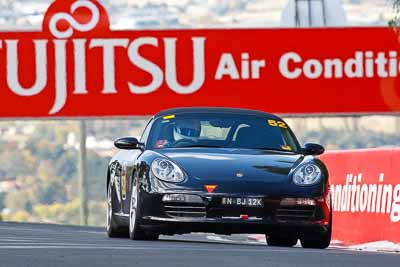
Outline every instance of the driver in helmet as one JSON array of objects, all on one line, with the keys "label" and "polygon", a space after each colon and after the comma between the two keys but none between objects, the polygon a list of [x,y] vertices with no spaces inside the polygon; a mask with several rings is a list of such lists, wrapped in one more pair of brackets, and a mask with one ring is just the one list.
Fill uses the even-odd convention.
[{"label": "driver in helmet", "polygon": [[190,142],[197,142],[200,136],[201,132],[201,125],[200,121],[191,119],[193,120],[182,120],[176,121],[176,125],[174,126],[173,135],[175,140],[175,144],[177,142],[184,142],[184,140]]}]

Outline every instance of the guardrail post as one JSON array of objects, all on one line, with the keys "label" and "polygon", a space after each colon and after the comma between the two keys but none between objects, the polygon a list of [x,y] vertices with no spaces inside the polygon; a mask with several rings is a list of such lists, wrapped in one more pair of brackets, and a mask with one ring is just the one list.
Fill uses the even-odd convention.
[{"label": "guardrail post", "polygon": [[88,225],[88,207],[87,186],[88,186],[87,181],[87,161],[86,138],[86,120],[80,120],[80,138],[79,161],[79,184],[80,206],[80,225]]}]

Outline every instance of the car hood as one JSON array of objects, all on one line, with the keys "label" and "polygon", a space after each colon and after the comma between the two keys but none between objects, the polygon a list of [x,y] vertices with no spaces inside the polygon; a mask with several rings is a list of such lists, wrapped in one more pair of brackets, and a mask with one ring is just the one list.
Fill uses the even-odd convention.
[{"label": "car hood", "polygon": [[285,152],[246,149],[200,148],[181,148],[177,149],[164,149],[163,154],[174,161],[186,171],[189,176],[207,183],[214,183],[242,181],[251,182],[259,182],[265,184],[281,183],[288,180],[288,174],[298,161],[302,160],[303,156],[297,154]]}]

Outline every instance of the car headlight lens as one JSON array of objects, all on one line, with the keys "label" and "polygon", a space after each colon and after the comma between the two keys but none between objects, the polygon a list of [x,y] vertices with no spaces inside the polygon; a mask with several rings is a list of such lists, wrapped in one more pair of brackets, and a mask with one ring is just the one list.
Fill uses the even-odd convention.
[{"label": "car headlight lens", "polygon": [[320,181],[322,173],[321,169],[317,165],[312,163],[308,163],[301,166],[296,170],[293,176],[293,181],[296,185],[305,186],[310,185],[314,185],[318,183]]},{"label": "car headlight lens", "polygon": [[154,175],[159,179],[165,181],[175,183],[179,183],[183,181],[184,181],[184,176],[183,172],[176,164],[171,161],[166,159],[158,158],[153,161],[151,165],[151,170]]}]

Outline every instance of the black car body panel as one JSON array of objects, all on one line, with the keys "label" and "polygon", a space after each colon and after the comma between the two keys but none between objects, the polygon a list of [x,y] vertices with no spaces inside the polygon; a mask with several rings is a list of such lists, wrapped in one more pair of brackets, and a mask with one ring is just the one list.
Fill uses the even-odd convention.
[{"label": "black car body panel", "polygon": [[[210,232],[226,234],[241,233],[269,233],[279,231],[295,233],[299,237],[315,232],[319,233],[328,231],[330,220],[329,174],[324,164],[315,156],[308,156],[301,152],[300,146],[290,151],[279,151],[264,149],[203,147],[173,148],[153,149],[147,142],[154,130],[153,122],[160,118],[173,114],[177,117],[181,114],[243,114],[281,121],[278,117],[263,112],[233,109],[203,108],[190,108],[164,111],[153,117],[141,140],[143,148],[134,150],[122,150],[110,161],[107,183],[116,189],[118,201],[116,211],[119,224],[128,225],[132,182],[137,180],[139,187],[141,218],[141,227],[146,230],[166,234],[176,234],[194,232]],[[178,183],[167,182],[156,178],[151,169],[152,162],[159,158],[168,159],[181,168],[185,176],[183,181]],[[322,172],[320,182],[309,186],[298,186],[293,181],[293,173],[298,167],[310,162],[318,166]],[[175,203],[162,201],[165,194],[180,194],[200,197],[202,201],[194,203]],[[227,197],[239,201],[243,198],[251,198],[262,201],[262,206],[255,207],[247,206],[227,206],[223,204]],[[310,199],[315,201],[315,205],[282,204],[284,199]],[[216,186],[212,192],[207,190],[208,185]]]}]

